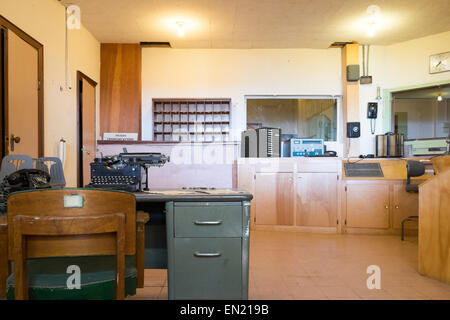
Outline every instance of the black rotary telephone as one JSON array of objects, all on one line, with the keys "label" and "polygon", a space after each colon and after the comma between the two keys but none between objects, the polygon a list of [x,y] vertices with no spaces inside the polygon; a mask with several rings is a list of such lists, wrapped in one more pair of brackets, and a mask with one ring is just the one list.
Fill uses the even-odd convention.
[{"label": "black rotary telephone", "polygon": [[49,173],[42,170],[36,169],[22,169],[13,173],[6,177],[6,180],[12,192],[33,189],[50,188],[50,177]]}]

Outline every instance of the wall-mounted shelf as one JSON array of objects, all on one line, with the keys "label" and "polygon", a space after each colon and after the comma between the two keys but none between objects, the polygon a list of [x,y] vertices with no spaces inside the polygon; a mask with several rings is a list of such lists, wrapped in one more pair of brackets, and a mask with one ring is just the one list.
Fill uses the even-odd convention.
[{"label": "wall-mounted shelf", "polygon": [[153,140],[166,142],[173,141],[177,142],[184,141],[214,142],[217,141],[228,141],[231,121],[231,99],[153,99]]}]

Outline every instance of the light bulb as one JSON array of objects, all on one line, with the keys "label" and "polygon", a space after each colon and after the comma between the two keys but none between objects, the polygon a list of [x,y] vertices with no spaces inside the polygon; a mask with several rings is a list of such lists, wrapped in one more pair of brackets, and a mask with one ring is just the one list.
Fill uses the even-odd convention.
[{"label": "light bulb", "polygon": [[371,38],[372,37],[375,35],[376,31],[376,28],[373,24],[372,26],[369,26],[368,30],[368,34]]},{"label": "light bulb", "polygon": [[439,102],[443,100],[443,97],[439,94],[437,98],[437,102],[438,100]]},{"label": "light bulb", "polygon": [[182,21],[178,21],[176,22],[177,26],[177,34],[179,37],[183,37],[185,33],[184,32],[184,22]]},{"label": "light bulb", "polygon": [[379,6],[375,5],[372,5],[368,7],[366,11],[368,16],[368,27],[367,31],[369,36],[372,37],[375,35],[379,22],[380,18],[380,14],[381,10]]}]

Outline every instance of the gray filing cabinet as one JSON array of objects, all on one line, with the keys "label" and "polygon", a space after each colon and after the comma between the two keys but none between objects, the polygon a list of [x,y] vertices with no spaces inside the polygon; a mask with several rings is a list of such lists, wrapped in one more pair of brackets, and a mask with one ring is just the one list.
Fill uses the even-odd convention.
[{"label": "gray filing cabinet", "polygon": [[168,299],[248,299],[249,220],[250,214],[250,202],[246,201],[214,202],[179,202],[173,201],[166,204],[167,243],[168,263]]}]

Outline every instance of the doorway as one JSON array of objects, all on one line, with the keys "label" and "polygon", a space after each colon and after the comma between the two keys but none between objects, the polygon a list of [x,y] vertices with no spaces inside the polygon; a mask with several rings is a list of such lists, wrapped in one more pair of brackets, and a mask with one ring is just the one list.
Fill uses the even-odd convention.
[{"label": "doorway", "polygon": [[96,153],[96,89],[97,83],[93,80],[78,70],[77,75],[77,88],[78,110],[78,140],[77,144],[78,174],[77,183],[78,187],[83,187],[90,183],[91,176],[90,173],[90,164],[94,161]]},{"label": "doorway", "polygon": [[14,154],[24,154],[35,158],[42,157],[44,152],[43,133],[43,45],[4,18],[0,15],[0,27],[1,31],[0,46],[1,55],[0,68],[0,82],[1,88],[0,92],[1,110],[1,141],[0,145],[2,159],[5,155]]}]

